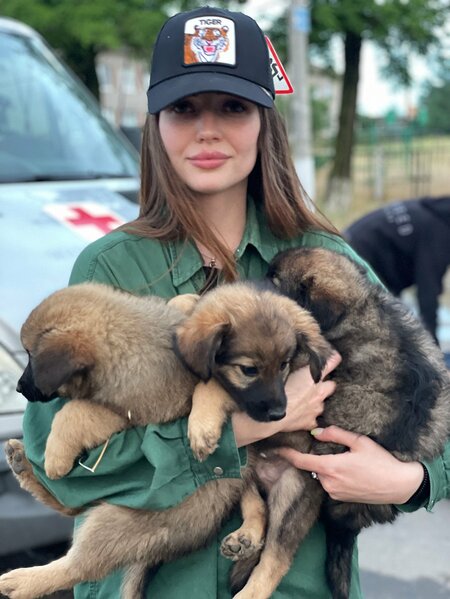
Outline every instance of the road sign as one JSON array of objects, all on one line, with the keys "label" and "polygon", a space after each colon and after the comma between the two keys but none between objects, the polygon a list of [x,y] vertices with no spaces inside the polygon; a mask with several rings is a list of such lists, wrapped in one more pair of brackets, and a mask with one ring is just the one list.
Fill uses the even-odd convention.
[{"label": "road sign", "polygon": [[293,87],[279,58],[269,38],[266,35],[266,41],[268,46],[270,62],[274,84],[275,94],[290,94],[294,92]]}]

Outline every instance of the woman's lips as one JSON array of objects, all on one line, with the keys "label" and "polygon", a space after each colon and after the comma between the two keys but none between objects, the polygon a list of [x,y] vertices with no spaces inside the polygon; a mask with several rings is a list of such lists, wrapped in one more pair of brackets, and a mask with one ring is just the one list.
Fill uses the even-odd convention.
[{"label": "woman's lips", "polygon": [[218,167],[224,164],[229,158],[229,156],[220,152],[202,152],[188,158],[189,161],[195,166],[202,169],[213,169]]}]

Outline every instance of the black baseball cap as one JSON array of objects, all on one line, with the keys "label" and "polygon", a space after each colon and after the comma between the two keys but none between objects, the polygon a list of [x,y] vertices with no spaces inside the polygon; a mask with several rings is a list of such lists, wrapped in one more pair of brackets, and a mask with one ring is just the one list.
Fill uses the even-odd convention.
[{"label": "black baseball cap", "polygon": [[170,105],[188,95],[205,92],[219,92],[233,94],[268,108],[272,107],[275,95],[267,44],[263,33],[257,23],[246,14],[205,6],[194,10],[176,14],[165,23],[160,31],[153,50],[150,84],[147,94],[149,113],[155,114]]}]

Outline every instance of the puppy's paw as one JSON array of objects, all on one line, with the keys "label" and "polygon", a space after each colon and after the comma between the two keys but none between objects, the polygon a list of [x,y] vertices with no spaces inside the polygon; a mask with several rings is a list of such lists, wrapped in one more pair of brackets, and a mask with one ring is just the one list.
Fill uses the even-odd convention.
[{"label": "puppy's paw", "polygon": [[69,444],[65,444],[52,433],[48,436],[45,453],[45,471],[48,477],[54,480],[62,477],[72,470],[77,453],[70,449]]},{"label": "puppy's paw", "polygon": [[8,463],[12,471],[19,479],[27,474],[27,473],[32,472],[31,464],[26,457],[23,444],[22,442],[16,439],[10,439],[5,444],[4,448]]},{"label": "puppy's paw", "polygon": [[220,438],[221,430],[220,428],[211,428],[207,423],[196,421],[189,417],[188,424],[188,436],[192,452],[199,461],[204,461],[207,457],[213,453],[218,446],[218,439]]},{"label": "puppy's paw", "polygon": [[251,530],[239,529],[223,539],[220,550],[223,556],[234,561],[236,561],[247,558],[261,551],[264,541]]},{"label": "puppy's paw", "polygon": [[39,596],[33,588],[33,581],[31,572],[34,568],[27,569],[23,568],[8,572],[0,577],[0,593],[11,599],[32,599]]},{"label": "puppy's paw", "polygon": [[180,311],[187,316],[191,315],[195,308],[201,296],[194,294],[181,294],[183,295],[176,296],[168,301],[168,305],[176,308]]},{"label": "puppy's paw", "polygon": [[72,456],[68,456],[63,454],[55,454],[47,449],[45,455],[45,470],[47,477],[54,480],[61,478],[67,474],[72,470],[74,463]]}]

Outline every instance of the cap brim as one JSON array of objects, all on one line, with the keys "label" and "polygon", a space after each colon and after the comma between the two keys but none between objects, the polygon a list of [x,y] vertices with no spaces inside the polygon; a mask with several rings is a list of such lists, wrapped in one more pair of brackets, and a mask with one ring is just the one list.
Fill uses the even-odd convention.
[{"label": "cap brim", "polygon": [[199,93],[212,92],[226,93],[238,96],[267,108],[272,108],[274,103],[271,93],[264,88],[254,83],[241,78],[223,73],[189,73],[166,80],[149,89],[147,93],[148,103],[148,113],[156,114],[170,105],[187,96]]}]

